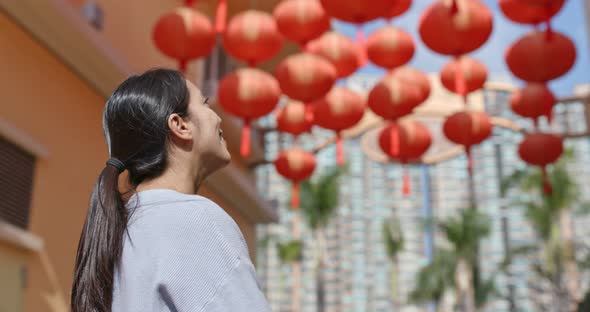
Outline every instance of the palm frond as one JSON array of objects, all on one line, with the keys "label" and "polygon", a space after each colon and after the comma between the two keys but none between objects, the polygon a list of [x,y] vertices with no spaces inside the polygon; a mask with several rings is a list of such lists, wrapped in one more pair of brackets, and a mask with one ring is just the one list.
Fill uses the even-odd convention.
[{"label": "palm frond", "polygon": [[490,278],[479,282],[478,285],[475,285],[475,302],[477,308],[481,308],[493,298],[499,295],[499,291],[496,287],[494,276]]},{"label": "palm frond", "polygon": [[339,198],[339,178],[346,171],[346,167],[331,167],[326,173],[322,175],[314,181],[308,181],[301,183],[300,187],[301,203],[301,210],[305,217],[309,226],[314,230],[320,227],[325,226],[334,214],[338,206]]},{"label": "palm frond", "polygon": [[258,240],[258,246],[263,248],[268,247],[271,241],[275,241],[277,238],[275,235],[269,234],[263,237]]},{"label": "palm frond", "polygon": [[551,232],[551,228],[554,221],[558,213],[545,203],[538,204],[533,202],[529,202],[531,203],[526,204],[524,214],[526,219],[530,222],[538,236],[545,241],[549,239]]},{"label": "palm frond", "polygon": [[473,209],[462,209],[458,216],[451,217],[444,221],[439,223],[439,227],[447,239],[452,245],[454,249],[460,257],[467,259],[472,264],[476,263],[477,251],[480,240],[489,235],[491,231],[491,219],[487,216]]},{"label": "palm frond", "polygon": [[396,258],[397,254],[403,249],[404,241],[403,234],[401,230],[401,227],[398,221],[392,222],[385,220],[383,224],[383,236],[385,244],[387,254],[392,261]]},{"label": "palm frond", "polygon": [[279,258],[282,263],[289,263],[302,260],[302,249],[303,245],[302,241],[298,240],[293,240],[285,243],[277,243]]},{"label": "palm frond", "polygon": [[444,249],[436,249],[433,260],[430,264],[424,266],[419,272],[416,281],[416,285],[409,296],[411,302],[417,303],[432,302],[430,301],[438,302],[440,301],[445,291],[454,287],[454,274],[457,263],[457,258],[454,252]]},{"label": "palm frond", "polygon": [[584,297],[580,303],[579,303],[577,308],[577,312],[585,312],[590,311],[590,289],[589,289],[584,296]]}]

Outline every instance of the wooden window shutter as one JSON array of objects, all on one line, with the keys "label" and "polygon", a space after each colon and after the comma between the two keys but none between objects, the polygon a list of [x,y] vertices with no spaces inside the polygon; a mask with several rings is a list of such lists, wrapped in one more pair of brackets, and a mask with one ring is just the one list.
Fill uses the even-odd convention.
[{"label": "wooden window shutter", "polygon": [[35,157],[15,145],[0,137],[0,220],[4,221],[24,229],[28,228],[32,190],[33,175],[35,162]]}]

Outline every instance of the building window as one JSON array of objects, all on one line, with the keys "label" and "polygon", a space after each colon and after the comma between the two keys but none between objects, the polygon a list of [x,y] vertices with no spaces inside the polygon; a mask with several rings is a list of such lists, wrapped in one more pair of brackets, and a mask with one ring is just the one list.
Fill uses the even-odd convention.
[{"label": "building window", "polygon": [[33,176],[35,161],[35,157],[13,144],[0,137],[0,220],[7,222],[23,229],[28,227],[29,221]]}]

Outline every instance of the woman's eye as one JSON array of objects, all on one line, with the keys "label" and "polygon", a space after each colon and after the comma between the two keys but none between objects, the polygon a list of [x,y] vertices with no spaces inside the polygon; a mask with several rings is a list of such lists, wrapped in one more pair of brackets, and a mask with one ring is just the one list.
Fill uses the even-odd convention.
[{"label": "woman's eye", "polygon": [[206,97],[204,100],[203,104],[208,107],[210,107],[209,101],[209,97]]}]

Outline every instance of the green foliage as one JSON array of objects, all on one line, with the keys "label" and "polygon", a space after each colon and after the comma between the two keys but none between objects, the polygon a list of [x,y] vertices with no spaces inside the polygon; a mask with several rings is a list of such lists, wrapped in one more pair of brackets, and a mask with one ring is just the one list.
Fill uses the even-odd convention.
[{"label": "green foliage", "polygon": [[403,234],[398,220],[392,222],[385,220],[383,224],[383,236],[386,250],[387,254],[392,261],[395,261],[397,254],[403,249],[404,241]]},{"label": "green foliage", "polygon": [[416,286],[409,296],[410,301],[416,303],[435,302],[439,302],[447,289],[450,289],[454,287],[454,273],[456,268],[457,262],[456,254],[452,251],[445,249],[437,249],[434,254],[433,262],[425,266],[420,270],[416,279]]},{"label": "green foliage", "polygon": [[483,214],[478,212],[474,209],[462,209],[458,216],[452,217],[438,224],[440,229],[451,244],[454,251],[458,257],[465,259],[472,265],[477,264],[477,253],[478,245],[481,239],[489,235],[491,228],[491,221],[489,217]]},{"label": "green foliage", "polygon": [[474,272],[474,288],[476,306],[481,307],[493,296],[497,294],[493,277],[483,281],[475,276],[478,276],[477,261],[478,247],[480,240],[488,236],[491,230],[491,221],[489,217],[472,209],[464,209],[457,215],[437,224],[451,245],[449,249],[440,248],[436,250],[433,261],[418,272],[416,287],[410,294],[410,300],[417,303],[433,301],[438,302],[446,291],[455,288],[455,273],[459,259],[464,259],[468,261]]},{"label": "green foliage", "polygon": [[346,167],[342,166],[329,168],[327,172],[314,181],[306,181],[301,183],[300,188],[300,208],[309,226],[314,231],[326,225],[334,214],[338,205],[339,199],[339,179],[342,174],[346,172]]},{"label": "green foliage", "polygon": [[[518,187],[523,191],[534,196],[533,199],[526,202],[527,207],[525,207],[530,213],[527,217],[534,215],[539,214],[538,218],[533,217],[530,221],[536,226],[539,219],[553,218],[561,209],[570,208],[575,205],[581,206],[581,211],[587,210],[590,211],[590,204],[578,202],[580,194],[579,188],[567,169],[567,164],[574,159],[574,152],[570,149],[565,151],[560,160],[547,170],[547,174],[552,187],[552,192],[549,196],[543,192],[543,176],[540,170],[533,167],[529,167],[515,171],[512,175],[503,180],[501,190],[504,195],[511,188]],[[546,234],[546,225],[540,223],[539,233]],[[539,207],[530,207],[534,205]]]},{"label": "green foliage", "polygon": [[277,243],[278,253],[279,253],[279,257],[282,263],[291,263],[296,261],[300,261],[302,258],[302,251],[303,243],[298,240],[294,240],[284,243]]},{"label": "green foliage", "polygon": [[590,311],[590,290],[588,291],[587,291],[583,299],[578,305],[577,312],[586,312]]},{"label": "green foliage", "polygon": [[476,284],[474,288],[475,294],[475,303],[477,308],[483,308],[488,301],[499,294],[498,293],[495,283],[494,275],[488,279],[484,280],[479,280]]}]

